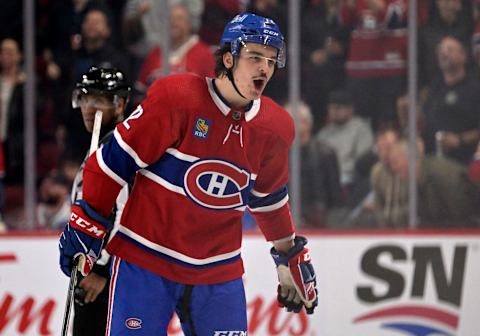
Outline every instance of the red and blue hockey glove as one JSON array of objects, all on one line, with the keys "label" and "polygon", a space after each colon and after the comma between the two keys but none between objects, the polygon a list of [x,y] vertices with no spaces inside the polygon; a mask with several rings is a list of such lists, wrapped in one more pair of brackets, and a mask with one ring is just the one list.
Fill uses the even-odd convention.
[{"label": "red and blue hockey glove", "polygon": [[59,245],[60,255],[60,268],[67,276],[71,275],[74,260],[78,257],[78,269],[84,277],[90,272],[102,249],[104,239],[108,231],[113,225],[111,221],[103,217],[90,208],[86,202],[79,200],[72,207],[72,213],[69,221],[60,237]]},{"label": "red and blue hockey glove", "polygon": [[307,243],[307,239],[303,237],[297,236],[294,241],[295,244],[287,253],[277,252],[273,246],[270,252],[276,264],[279,282],[277,299],[281,307],[285,307],[289,311],[299,313],[303,305],[308,314],[312,314],[318,303],[316,284],[316,278],[308,249],[305,247]]}]

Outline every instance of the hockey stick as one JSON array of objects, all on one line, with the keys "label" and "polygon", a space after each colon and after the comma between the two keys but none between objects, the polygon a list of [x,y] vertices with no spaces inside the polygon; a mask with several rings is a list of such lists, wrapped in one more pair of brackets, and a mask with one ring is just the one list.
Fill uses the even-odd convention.
[{"label": "hockey stick", "polygon": [[[71,307],[73,302],[74,296],[74,292],[76,285],[79,265],[83,265],[86,261],[85,255],[80,255],[74,259],[68,288],[67,297],[63,320],[62,327],[62,336],[67,336],[69,323],[70,319]],[[95,115],[94,124],[92,134],[90,147],[89,152],[89,157],[97,149],[99,140],[103,112],[98,110]]]},{"label": "hockey stick", "polygon": [[100,134],[101,124],[103,113],[102,111],[98,110],[97,110],[95,114],[94,124],[92,134],[91,142],[89,151],[89,155],[91,155],[98,147],[99,138]]},{"label": "hockey stick", "polygon": [[77,259],[74,259],[74,266],[73,266],[70,278],[67,295],[67,299],[65,309],[63,320],[61,336],[67,336],[69,323],[70,319],[71,305],[73,301],[75,288],[77,279],[78,261]]}]

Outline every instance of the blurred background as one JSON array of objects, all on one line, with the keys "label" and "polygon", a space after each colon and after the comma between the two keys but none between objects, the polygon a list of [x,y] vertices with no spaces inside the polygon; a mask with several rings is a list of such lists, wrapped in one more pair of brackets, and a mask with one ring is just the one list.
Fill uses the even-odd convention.
[{"label": "blurred background", "polygon": [[[2,0],[0,7],[0,155],[0,231],[61,229],[69,216],[69,195],[74,176],[89,146],[90,137],[83,127],[80,112],[71,108],[71,95],[74,84],[91,65],[118,67],[126,73],[128,81],[134,88],[127,111],[133,111],[154,79],[171,73],[190,72],[213,77],[212,58],[225,24],[239,12],[248,11],[275,19],[286,37],[288,49],[287,67],[276,72],[265,93],[284,106],[295,118],[297,137],[292,149],[290,197],[296,224],[301,229],[430,228],[477,228],[480,224],[480,115],[480,2],[475,0],[187,0]],[[254,220],[246,212],[244,220],[245,230],[257,230]]]}]

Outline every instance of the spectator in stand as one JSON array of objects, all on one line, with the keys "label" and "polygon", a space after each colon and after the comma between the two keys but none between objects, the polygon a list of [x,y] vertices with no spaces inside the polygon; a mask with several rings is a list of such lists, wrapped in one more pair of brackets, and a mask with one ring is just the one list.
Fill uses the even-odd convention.
[{"label": "spectator in stand", "polygon": [[345,84],[345,64],[349,38],[349,31],[340,25],[339,18],[340,0],[328,0],[326,1],[312,1],[304,10],[302,22],[302,74],[304,78],[302,82],[302,90],[305,96],[305,99],[312,108],[315,121],[314,129],[317,130],[325,123],[326,117],[326,108],[329,92],[342,88]]},{"label": "spectator in stand", "polygon": [[39,189],[39,203],[37,207],[37,213],[38,227],[41,229],[49,229],[56,230],[63,229],[66,221],[70,219],[71,206],[69,197],[70,195],[69,182],[66,176],[60,173],[53,173],[44,178],[41,183]]},{"label": "spectator in stand", "polygon": [[81,34],[79,37],[79,44],[73,44],[72,49],[74,50],[73,61],[73,72],[72,76],[74,81],[78,80],[92,65],[110,67],[115,66],[124,69],[129,69],[127,56],[122,52],[116,49],[111,42],[112,32],[111,23],[107,12],[99,8],[93,8],[86,13],[81,24]]},{"label": "spectator in stand", "polygon": [[[479,194],[478,189],[469,179],[466,167],[445,157],[429,156],[424,156],[423,143],[419,138],[417,144],[417,161],[416,174],[418,190],[418,206],[419,226],[426,227],[444,228],[449,227],[470,227],[478,225],[478,206]],[[375,207],[382,227],[404,228],[408,226],[408,194],[407,185],[409,165],[409,154],[408,141],[402,140],[393,146],[389,154],[390,174],[372,176],[375,193]]]},{"label": "spectator in stand", "polygon": [[[354,183],[349,200],[348,206],[353,209],[350,218],[352,227],[371,227],[376,221],[372,215],[374,195],[371,181],[375,171],[382,167],[383,171],[385,167],[389,168],[388,161],[388,155],[392,147],[399,139],[399,131],[392,125],[383,125],[377,132],[375,138],[375,145],[366,153],[357,160],[355,164],[355,174]],[[387,169],[387,172],[391,170]]]},{"label": "spectator in stand", "polygon": [[[81,49],[83,40],[81,29],[86,14],[95,9],[106,13],[110,21],[113,22],[113,16],[112,11],[106,0],[48,0],[36,2],[36,45],[38,52],[36,65],[37,75],[37,139],[39,145],[37,151],[38,155],[37,174],[40,178],[44,177],[58,165],[58,156],[64,151],[63,144],[65,133],[65,123],[70,122],[69,118],[72,113],[69,108],[72,82],[74,81],[72,71],[72,58],[77,56],[77,51]],[[120,4],[124,0],[116,0],[116,4]],[[119,35],[111,32],[111,36]]]},{"label": "spectator in stand", "polygon": [[24,154],[23,95],[24,84],[26,77],[21,65],[22,61],[22,55],[18,42],[11,38],[5,38],[0,43],[0,142],[4,147],[6,168],[5,183],[9,185],[17,185],[19,186],[23,184],[24,160]]},{"label": "spectator in stand", "polygon": [[442,78],[432,85],[427,99],[423,107],[425,118],[425,128],[423,134],[427,155],[437,150],[452,159],[466,165],[470,162],[480,137],[479,127],[480,123],[480,84],[477,78],[467,72],[466,65],[467,56],[464,48],[460,41],[453,37],[444,37],[437,48],[438,63],[442,73]]},{"label": "spectator in stand", "polygon": [[81,47],[81,29],[82,23],[86,14],[93,9],[99,9],[107,13],[110,19],[112,18],[111,10],[104,0],[66,0],[62,1],[47,1],[47,4],[39,4],[40,15],[44,16],[39,18],[38,27],[38,34],[40,39],[52,50],[55,61],[64,66],[68,61],[69,53],[71,49],[75,50]]},{"label": "spectator in stand", "polygon": [[373,145],[373,137],[371,129],[367,122],[354,114],[354,109],[353,100],[349,92],[344,90],[333,91],[329,94],[328,111],[328,124],[320,130],[317,135],[318,140],[322,141],[332,147],[336,153],[339,163],[341,184],[345,191],[348,199],[348,193],[354,181],[354,166],[357,159],[366,153]]},{"label": "spectator in stand", "polygon": [[[185,3],[179,3],[170,7],[170,47],[169,64],[171,73],[194,73],[202,77],[214,77],[215,60],[213,54],[207,45],[200,41],[198,36],[195,31],[191,19],[192,15]],[[135,87],[139,94],[135,101],[140,101],[144,96],[151,83],[156,79],[162,77],[163,73],[161,50],[158,46],[150,51],[141,68]]]},{"label": "spectator in stand", "polygon": [[[378,161],[371,170],[370,179],[370,184],[373,198],[371,203],[363,209],[367,210],[373,210],[375,223],[378,227],[387,228],[394,228],[405,227],[408,223],[408,202],[407,198],[408,192],[408,183],[401,181],[400,177],[395,174],[392,167],[392,152],[400,141],[405,142],[405,139],[399,139],[398,133],[394,134],[388,131],[382,134],[377,137],[378,151]],[[419,147],[420,152],[424,149]]]},{"label": "spectator in stand", "polygon": [[394,99],[405,86],[407,46],[407,0],[342,0],[340,16],[342,24],[347,28],[352,29],[346,66],[347,78],[347,86],[354,96],[356,112],[359,116],[370,119],[374,131],[381,123],[395,121]]},{"label": "spectator in stand", "polygon": [[[301,195],[302,221],[297,224],[301,227],[312,228],[322,228],[327,227],[327,221],[329,210],[342,204],[342,192],[340,184],[340,175],[338,161],[334,150],[322,140],[312,137],[312,131],[314,120],[309,106],[305,102],[300,102],[298,108],[298,118],[299,118],[297,131],[301,153]],[[288,103],[285,107],[288,112],[292,113],[292,108]]]},{"label": "spectator in stand", "polygon": [[244,10],[242,3],[247,2],[243,0],[204,0],[205,8],[201,20],[201,25],[199,31],[200,39],[205,43],[215,49],[221,37],[225,24],[234,16]]},{"label": "spectator in stand", "polygon": [[435,81],[442,77],[442,72],[438,65],[437,58],[437,48],[441,40],[447,36],[452,36],[459,40],[467,50],[467,55],[470,55],[470,47],[474,24],[473,20],[471,0],[434,0],[432,13],[427,23],[422,27],[420,27],[418,38],[419,52],[419,72],[420,86],[425,88],[431,85]]},{"label": "spectator in stand", "polygon": [[67,179],[70,191],[72,187],[74,182],[74,180],[76,175],[80,168],[82,161],[75,157],[71,155],[71,153],[64,152],[62,156],[59,158],[58,169],[59,173],[65,176]]},{"label": "spectator in stand", "polygon": [[[397,118],[396,123],[402,136],[408,136],[409,128],[408,122],[409,120],[409,98],[407,92],[403,92],[395,99],[396,113]],[[421,104],[422,103],[418,102],[416,108],[416,114],[417,134],[420,134],[424,126],[424,116],[421,108]],[[418,101],[422,101],[423,97],[419,97]]]},{"label": "spectator in stand", "polygon": [[[123,19],[123,32],[125,44],[129,53],[133,58],[133,74],[136,79],[142,63],[152,49],[161,45],[163,36],[168,27],[168,22],[159,19],[163,9],[162,1],[152,0],[127,0],[124,8]],[[182,4],[188,8],[190,23],[194,31],[199,30],[201,23],[201,16],[204,9],[204,4],[202,0],[169,0],[169,6],[174,6]]]},{"label": "spectator in stand", "polygon": [[[111,68],[129,69],[127,56],[123,53],[115,48],[110,40],[111,30],[107,14],[100,9],[94,8],[86,13],[81,28],[81,47],[77,50],[72,50],[73,54],[71,58],[72,65],[66,69],[71,69],[69,76],[69,88],[73,87],[74,83],[80,79],[82,74],[86,73],[91,66],[95,65],[100,67]],[[81,115],[72,113],[70,105],[65,106],[62,118],[60,120],[60,126],[57,131],[58,137],[58,141],[65,144],[65,151],[69,151],[75,156],[81,159],[84,155],[83,149],[88,147],[90,142],[90,135],[84,130]],[[128,78],[128,70],[124,70],[127,80]]]}]

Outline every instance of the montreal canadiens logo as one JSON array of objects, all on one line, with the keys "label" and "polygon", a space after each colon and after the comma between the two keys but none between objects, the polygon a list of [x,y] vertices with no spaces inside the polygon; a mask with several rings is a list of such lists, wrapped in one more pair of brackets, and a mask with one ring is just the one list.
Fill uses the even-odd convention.
[{"label": "montreal canadiens logo", "polygon": [[137,318],[128,318],[125,322],[126,327],[129,329],[139,329],[141,328],[142,320]]},{"label": "montreal canadiens logo", "polygon": [[244,170],[230,163],[220,160],[209,159],[207,160],[200,160],[194,163],[187,171],[184,178],[184,187],[187,194],[193,201],[202,206],[212,209],[232,209],[244,205],[244,200],[242,196],[242,192],[247,190],[250,180],[250,174]]}]

